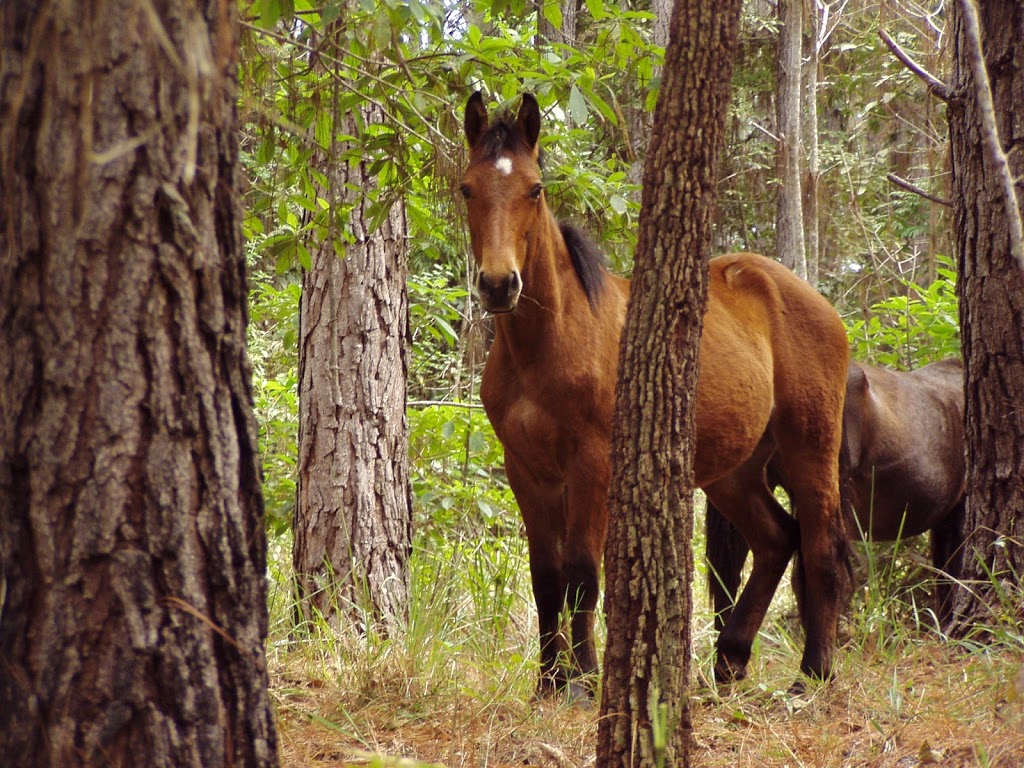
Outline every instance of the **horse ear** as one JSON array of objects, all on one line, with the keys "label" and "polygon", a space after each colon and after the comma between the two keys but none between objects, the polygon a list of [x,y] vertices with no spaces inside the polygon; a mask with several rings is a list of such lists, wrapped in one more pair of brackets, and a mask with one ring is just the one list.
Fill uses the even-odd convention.
[{"label": "horse ear", "polygon": [[540,112],[538,102],[532,94],[527,93],[522,96],[522,103],[518,115],[518,123],[523,135],[531,149],[536,149],[540,130]]},{"label": "horse ear", "polygon": [[471,149],[475,144],[488,125],[488,117],[481,92],[476,90],[468,99],[465,110],[464,127],[468,143]]}]

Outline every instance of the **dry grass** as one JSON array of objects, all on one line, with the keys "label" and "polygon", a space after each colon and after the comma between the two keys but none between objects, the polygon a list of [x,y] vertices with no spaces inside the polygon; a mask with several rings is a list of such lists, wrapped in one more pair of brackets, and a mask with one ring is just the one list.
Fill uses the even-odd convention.
[{"label": "dry grass", "polygon": [[[483,616],[475,606],[488,602],[470,599],[455,583],[440,585],[436,566],[422,583],[408,631],[392,640],[364,639],[356,631],[337,633],[321,628],[313,641],[290,643],[279,619],[270,655],[272,692],[278,708],[282,765],[290,767],[434,765],[479,767],[528,766],[579,767],[594,764],[598,709],[533,699],[535,640],[526,578],[504,586],[509,616]],[[710,615],[695,616],[694,688],[691,692],[695,742],[694,766],[829,766],[907,768],[921,765],[1024,767],[1024,647],[1019,634],[1005,633],[997,644],[967,648],[946,642],[929,632],[877,619],[850,622],[849,638],[837,655],[837,679],[827,685],[810,685],[802,696],[787,693],[796,676],[801,640],[793,635],[784,603],[762,631],[748,679],[725,690],[708,686],[702,674],[710,668]]]}]

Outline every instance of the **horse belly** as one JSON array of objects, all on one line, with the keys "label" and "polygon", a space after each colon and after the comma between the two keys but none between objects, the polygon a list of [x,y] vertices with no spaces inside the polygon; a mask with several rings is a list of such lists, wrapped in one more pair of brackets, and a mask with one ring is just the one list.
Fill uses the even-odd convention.
[{"label": "horse belly", "polygon": [[701,348],[701,369],[697,387],[696,422],[695,483],[702,488],[721,478],[743,463],[752,455],[768,428],[774,408],[773,373],[770,353],[765,340],[752,336],[728,336],[707,320],[712,318],[708,313]]}]

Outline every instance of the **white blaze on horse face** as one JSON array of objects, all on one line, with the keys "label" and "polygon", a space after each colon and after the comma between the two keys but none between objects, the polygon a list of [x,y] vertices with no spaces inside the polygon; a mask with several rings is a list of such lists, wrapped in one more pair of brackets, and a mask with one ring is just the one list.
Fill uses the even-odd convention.
[{"label": "white blaze on horse face", "polygon": [[495,164],[495,169],[501,174],[506,176],[511,174],[512,170],[512,162],[510,158],[506,156],[503,156],[498,158]]}]

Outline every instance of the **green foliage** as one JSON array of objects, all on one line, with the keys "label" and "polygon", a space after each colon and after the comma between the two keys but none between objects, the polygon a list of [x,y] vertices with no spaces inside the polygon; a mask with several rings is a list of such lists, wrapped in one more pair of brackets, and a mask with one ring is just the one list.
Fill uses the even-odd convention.
[{"label": "green foliage", "polygon": [[435,264],[417,274],[411,274],[408,281],[412,358],[408,380],[410,398],[419,396],[440,399],[456,394],[451,391],[454,382],[458,380],[461,357],[459,353],[460,327],[465,316],[466,304],[472,299],[465,287],[452,285],[443,265]]},{"label": "green foliage", "polygon": [[433,405],[420,409],[408,409],[413,492],[417,511],[416,528],[426,537],[437,540],[465,536],[474,537],[486,530],[492,537],[518,535],[520,524],[513,495],[503,477],[503,450],[482,410],[454,405]]},{"label": "green foliage", "polygon": [[264,495],[268,530],[278,534],[290,527],[296,492],[298,409],[297,352],[299,283],[290,282],[276,289],[265,274],[257,273],[252,277],[254,284],[250,296],[249,350],[254,370],[254,399],[259,428],[259,452],[264,473]]},{"label": "green foliage", "polygon": [[956,273],[948,259],[942,259],[943,266],[937,270],[939,277],[926,288],[903,280],[904,293],[873,304],[869,318],[847,321],[847,328],[854,359],[900,369],[913,369],[936,360],[960,356],[959,320],[956,290]]}]

